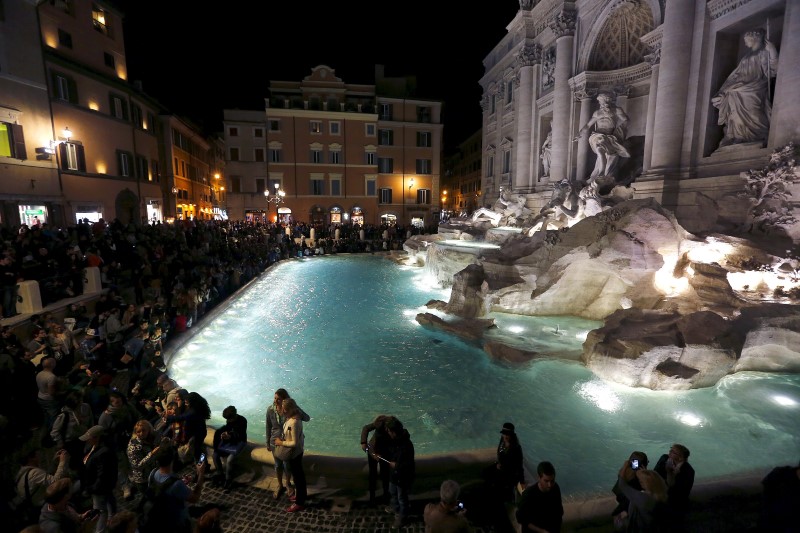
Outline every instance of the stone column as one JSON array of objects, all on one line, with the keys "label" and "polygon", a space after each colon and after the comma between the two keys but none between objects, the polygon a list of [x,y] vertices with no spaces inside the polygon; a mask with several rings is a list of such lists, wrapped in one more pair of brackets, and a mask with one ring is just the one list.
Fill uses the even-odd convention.
[{"label": "stone column", "polygon": [[782,147],[790,141],[797,141],[800,137],[800,108],[797,97],[797,88],[800,84],[800,70],[797,66],[800,62],[800,41],[797,37],[800,33],[800,4],[796,1],[787,1],[785,10],[782,42],[772,44],[780,44],[775,91],[772,110],[770,131],[768,142],[768,147]]},{"label": "stone column", "polygon": [[556,36],[556,60],[554,76],[554,83],[550,182],[558,181],[568,176],[567,170],[568,164],[567,160],[569,144],[571,140],[569,135],[570,131],[571,91],[569,85],[569,80],[572,75],[573,48],[576,14],[574,10],[563,10],[554,17],[549,23],[550,28]]},{"label": "stone column", "polygon": [[629,86],[618,86],[614,88],[614,93],[616,97],[615,105],[626,113],[628,112],[627,105],[630,88]]},{"label": "stone column", "polygon": [[[580,118],[579,123],[582,128],[591,118],[592,112],[591,108],[593,99],[596,95],[596,91],[592,90],[586,90],[585,87],[575,91],[575,97],[580,103]],[[588,142],[585,137],[577,141],[576,168],[576,175],[575,177],[577,181],[584,181],[588,177],[587,164],[589,149]]]},{"label": "stone column", "polygon": [[651,166],[655,120],[655,112],[657,104],[660,55],[660,40],[657,46],[652,48],[652,53],[645,56],[651,65],[651,75],[648,98],[648,103],[645,132],[645,139],[643,161],[643,171],[647,171]]},{"label": "stone column", "polygon": [[665,65],[664,72],[658,76],[657,89],[659,101],[655,111],[651,164],[653,168],[669,170],[679,168],[681,161],[681,156],[692,51],[696,4],[694,0],[670,0],[666,5],[666,10],[662,42],[661,62]]},{"label": "stone column", "polygon": [[534,187],[534,175],[533,154],[537,153],[532,144],[533,110],[533,103],[535,94],[534,77],[534,65],[540,61],[541,55],[541,49],[536,45],[524,45],[517,56],[518,71],[514,81],[517,88],[517,129],[515,146],[516,150],[516,159],[515,163],[516,171],[513,185],[530,190]]}]

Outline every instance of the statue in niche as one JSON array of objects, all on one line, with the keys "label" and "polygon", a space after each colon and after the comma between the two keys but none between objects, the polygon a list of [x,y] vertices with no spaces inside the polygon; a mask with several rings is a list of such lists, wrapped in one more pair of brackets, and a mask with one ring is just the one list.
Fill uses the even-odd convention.
[{"label": "statue in niche", "polygon": [[550,130],[547,135],[545,140],[541,147],[540,159],[541,159],[543,167],[542,177],[548,177],[550,174],[551,159],[552,141],[552,130]]},{"label": "statue in niche", "polygon": [[775,46],[765,38],[765,31],[758,29],[745,33],[744,42],[749,50],[747,52],[716,94],[711,100],[712,105],[719,109],[718,125],[724,126],[724,137],[718,147],[750,142],[765,141],[768,135],[771,115],[770,90],[770,81],[776,74],[778,55]]},{"label": "statue in niche", "polygon": [[481,218],[485,218],[489,219],[493,226],[499,226],[502,221],[506,225],[515,225],[520,223],[531,211],[525,207],[526,199],[524,195],[511,195],[507,190],[503,189],[499,197],[491,209],[483,207],[475,211],[472,216],[472,221],[476,222]]},{"label": "statue in niche", "polygon": [[544,90],[548,89],[554,85],[554,78],[556,59],[556,50],[552,47],[543,54],[542,63],[542,70],[541,79],[542,89]]},{"label": "statue in niche", "polygon": [[589,137],[589,145],[597,157],[594,169],[589,178],[590,182],[597,178],[606,176],[616,178],[616,172],[620,157],[629,158],[630,154],[623,144],[626,136],[628,117],[625,111],[613,104],[611,95],[607,93],[600,93],[596,98],[600,106],[598,110],[594,112],[590,120],[580,130],[574,141],[579,141],[583,135],[591,130]]}]

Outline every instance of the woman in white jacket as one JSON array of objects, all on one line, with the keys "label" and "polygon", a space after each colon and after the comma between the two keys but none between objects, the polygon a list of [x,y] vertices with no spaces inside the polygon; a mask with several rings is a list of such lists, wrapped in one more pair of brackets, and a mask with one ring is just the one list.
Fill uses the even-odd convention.
[{"label": "woman in white jacket", "polygon": [[289,398],[282,402],[281,408],[285,421],[283,427],[283,437],[275,439],[275,444],[293,448],[293,452],[289,461],[289,468],[295,483],[295,494],[289,498],[294,503],[285,510],[292,513],[304,510],[307,496],[307,490],[306,479],[302,463],[304,448],[304,440],[303,423],[300,410],[293,399]]}]

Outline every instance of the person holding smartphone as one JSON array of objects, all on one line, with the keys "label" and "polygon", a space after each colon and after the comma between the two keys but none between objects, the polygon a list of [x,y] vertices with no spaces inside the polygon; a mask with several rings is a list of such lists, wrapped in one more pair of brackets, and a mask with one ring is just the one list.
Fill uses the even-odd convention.
[{"label": "person holding smartphone", "polygon": [[[391,470],[387,463],[378,459],[378,457],[385,457],[390,453],[391,439],[386,429],[386,423],[394,417],[390,415],[380,414],[372,422],[363,426],[361,433],[361,449],[367,453],[369,472],[369,483],[370,505],[377,504],[376,493],[379,474],[383,490],[382,494],[381,503],[389,503],[389,485]],[[370,432],[373,436],[368,440]]]},{"label": "person holding smartphone", "polygon": [[[612,512],[612,516],[615,531],[622,531],[627,528],[628,520],[628,511],[630,502],[620,488],[618,479],[612,489],[616,497],[617,505]],[[642,487],[635,473],[641,469],[646,469],[648,465],[648,457],[644,452],[638,451],[633,451],[628,459],[630,467],[626,472],[626,482],[635,490],[641,491]]]},{"label": "person holding smartphone", "polygon": [[466,510],[461,502],[459,502],[460,486],[455,480],[445,480],[440,487],[440,501],[436,503],[430,503],[426,505],[423,515],[426,533],[471,533],[473,529],[466,518]]}]

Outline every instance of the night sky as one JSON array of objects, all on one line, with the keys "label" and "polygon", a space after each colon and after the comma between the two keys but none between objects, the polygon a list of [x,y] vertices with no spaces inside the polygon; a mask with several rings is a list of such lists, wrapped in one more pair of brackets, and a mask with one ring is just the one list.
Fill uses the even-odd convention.
[{"label": "night sky", "polygon": [[382,3],[351,0],[333,3],[290,1],[197,3],[180,0],[111,0],[125,15],[124,28],[129,80],[142,80],[145,92],[178,114],[191,119],[208,133],[220,131],[223,108],[263,109],[269,80],[299,81],[320,64],[331,66],[345,83],[374,83],[374,64],[384,64],[386,77],[417,75],[418,97],[444,100],[445,146],[450,149],[481,127],[479,78],[484,74],[482,60],[506,33],[506,27],[518,11],[518,0],[487,2],[478,10],[465,3],[415,0]]}]

